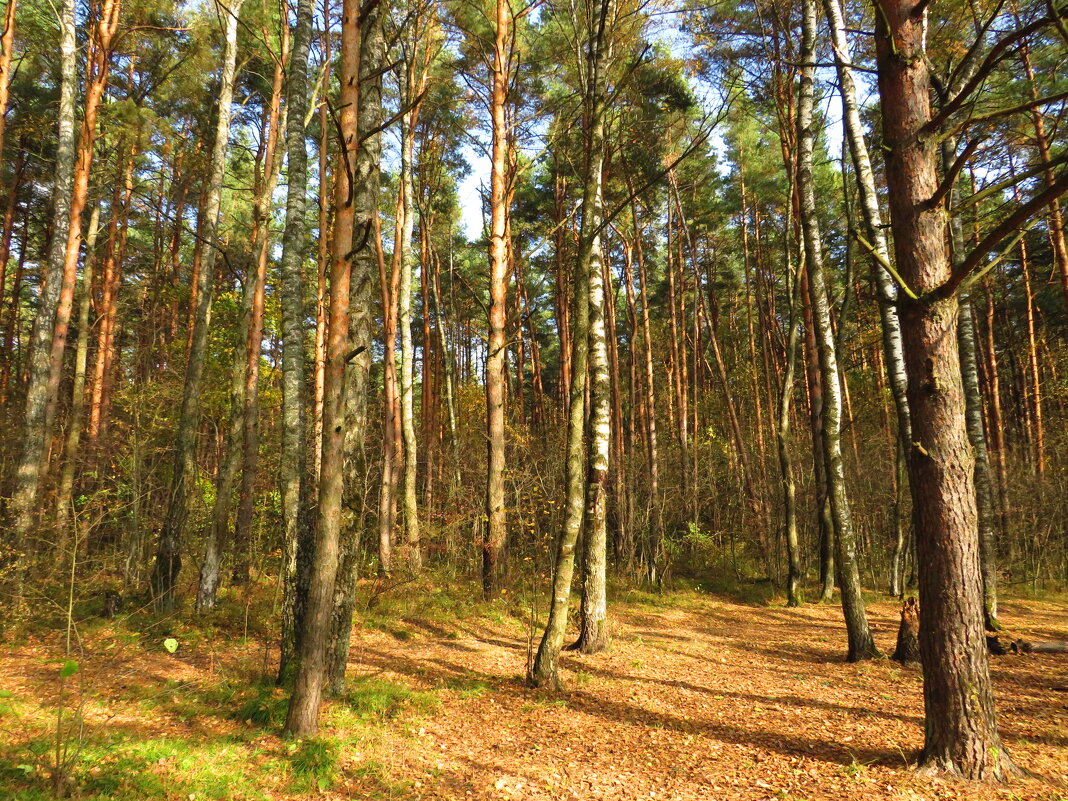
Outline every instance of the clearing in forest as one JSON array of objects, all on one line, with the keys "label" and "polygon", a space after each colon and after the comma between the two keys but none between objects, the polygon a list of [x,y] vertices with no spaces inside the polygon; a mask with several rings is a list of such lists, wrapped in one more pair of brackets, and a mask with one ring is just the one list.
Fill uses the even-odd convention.
[{"label": "clearing in forest", "polygon": [[[72,795],[84,799],[463,799],[1064,799],[1068,780],[1068,679],[1063,655],[1012,655],[991,659],[1003,739],[1020,765],[1044,777],[996,787],[917,776],[907,765],[923,741],[920,671],[885,660],[844,664],[844,633],[838,608],[741,605],[694,592],[660,596],[631,595],[615,607],[612,649],[597,656],[564,655],[561,692],[534,691],[524,686],[529,632],[520,605],[500,603],[464,615],[412,602],[405,614],[356,630],[350,657],[351,691],[326,706],[319,739],[297,744],[276,737],[285,709],[285,696],[263,681],[264,641],[175,625],[173,635],[180,646],[170,655],[158,629],[99,628],[88,635],[78,671],[63,683],[67,720],[80,697],[85,728],[63,737]],[[0,650],[0,797],[25,801],[48,798],[47,775],[54,756],[60,686],[57,642],[29,641]],[[1009,600],[1002,617],[1015,631],[1042,639],[1068,639],[1063,604]],[[873,603],[871,615],[879,648],[891,651],[896,629],[896,603]]]}]

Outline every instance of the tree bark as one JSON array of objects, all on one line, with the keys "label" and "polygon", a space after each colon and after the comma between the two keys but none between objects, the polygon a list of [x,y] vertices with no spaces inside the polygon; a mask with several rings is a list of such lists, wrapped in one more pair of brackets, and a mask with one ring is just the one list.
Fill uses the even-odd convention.
[{"label": "tree bark", "polygon": [[383,119],[381,70],[385,63],[385,44],[381,6],[376,4],[365,11],[361,24],[360,51],[360,103],[357,113],[358,146],[353,161],[354,240],[350,286],[349,354],[353,354],[346,363],[346,405],[344,447],[344,473],[346,478],[339,572],[334,601],[327,682],[330,695],[337,695],[343,692],[356,598],[355,593],[360,553],[360,538],[366,522],[367,468],[365,453],[374,319],[373,298],[374,281],[378,269],[375,224],[378,214],[382,136],[377,130]]},{"label": "tree bark", "polygon": [[308,520],[304,513],[307,468],[309,460],[305,427],[304,396],[304,374],[306,358],[304,337],[305,315],[303,264],[307,237],[306,222],[306,204],[308,155],[303,122],[307,113],[309,88],[308,57],[312,28],[312,0],[298,0],[286,88],[286,97],[290,122],[286,131],[287,171],[287,198],[279,276],[282,319],[282,420],[281,476],[283,517],[283,597],[281,623],[279,683],[287,683],[296,667],[300,610],[298,602],[298,558],[307,558]]},{"label": "tree bark", "polygon": [[932,117],[930,105],[931,81],[924,53],[925,13],[913,0],[879,0],[876,16],[876,48],[887,179],[897,265],[902,278],[920,300],[904,299],[900,306],[913,436],[909,464],[920,593],[920,649],[924,667],[925,743],[920,762],[930,769],[957,773],[973,779],[1003,778],[1016,771],[997,734],[982,616],[982,585],[979,567],[973,452],[967,434],[957,337],[957,296],[925,297],[951,277],[944,209],[929,202],[939,188],[937,137],[926,132]]},{"label": "tree bark", "polygon": [[[71,223],[71,205],[76,155],[74,130],[77,78],[74,0],[64,0],[60,13],[60,78],[55,167],[52,190],[52,237],[47,256],[44,283],[28,347],[29,372],[23,424],[22,449],[15,474],[15,484],[10,506],[12,525],[11,550],[5,548],[7,560],[14,561],[13,594],[21,604],[24,577],[28,562],[27,548],[29,536],[35,525],[39,488],[48,436],[46,421],[49,398],[50,345],[59,305],[66,257],[67,233]],[[12,319],[8,329],[8,359],[11,353],[10,342],[19,302],[17,291],[12,300]],[[26,245],[25,237],[21,249],[19,274]]]},{"label": "tree bark", "polygon": [[841,447],[841,389],[835,344],[831,323],[812,171],[814,138],[813,121],[816,18],[815,0],[803,0],[803,31],[801,51],[801,79],[797,113],[798,143],[798,185],[800,196],[802,230],[817,343],[824,403],[823,409],[822,452],[825,463],[833,525],[837,571],[848,638],[848,660],[852,662],[879,656],[868,626],[856,557],[850,506],[845,484],[845,475]]},{"label": "tree bark", "polygon": [[[583,475],[587,452],[584,434],[586,403],[586,378],[590,352],[591,280],[593,265],[599,269],[604,123],[607,101],[604,83],[605,29],[612,11],[612,0],[600,0],[586,20],[586,84],[584,88],[587,157],[582,202],[582,219],[572,315],[571,369],[566,471],[566,502],[564,527],[558,542],[548,622],[528,678],[536,686],[559,685],[558,660],[566,631],[577,541],[583,527],[584,505],[589,511],[589,489]],[[601,456],[591,462],[589,479],[597,479],[592,471],[601,467],[607,471],[607,443]]]},{"label": "tree bark", "polygon": [[510,56],[514,47],[510,4],[507,0],[497,0],[492,61],[488,64],[491,75],[490,107],[491,123],[491,160],[489,266],[489,285],[490,303],[485,385],[486,389],[487,470],[485,505],[488,527],[482,549],[482,579],[484,596],[489,599],[501,589],[505,570],[504,560],[507,535],[507,513],[505,501],[505,379],[507,298],[510,274],[509,253],[509,156],[511,136],[506,117],[506,107],[512,67]]},{"label": "tree bark", "polygon": [[[317,732],[319,711],[328,668],[330,627],[339,563],[344,477],[344,434],[347,388],[345,378],[349,334],[350,284],[355,220],[354,177],[347,168],[335,171],[334,190],[334,223],[331,241],[330,296],[326,363],[324,382],[323,436],[314,555],[311,567],[306,609],[303,615],[298,667],[284,730],[288,736],[311,737]],[[342,8],[341,49],[339,64],[340,91],[338,116],[339,150],[343,164],[353,164],[359,145],[357,112],[360,102],[360,44],[361,34],[360,5],[358,0],[344,0]]]}]

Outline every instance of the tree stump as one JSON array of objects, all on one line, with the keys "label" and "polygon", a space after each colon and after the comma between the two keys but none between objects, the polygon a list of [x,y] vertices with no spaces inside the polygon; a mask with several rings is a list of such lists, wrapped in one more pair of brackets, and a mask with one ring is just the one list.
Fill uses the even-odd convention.
[{"label": "tree stump", "polygon": [[903,602],[901,612],[901,620],[898,633],[896,648],[891,658],[903,664],[920,664],[920,654],[918,638],[919,627],[918,604],[916,598],[908,598]]}]

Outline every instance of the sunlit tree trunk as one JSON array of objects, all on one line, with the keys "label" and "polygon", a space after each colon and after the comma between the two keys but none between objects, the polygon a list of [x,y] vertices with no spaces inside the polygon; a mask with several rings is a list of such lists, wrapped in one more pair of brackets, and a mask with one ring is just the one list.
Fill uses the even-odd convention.
[{"label": "sunlit tree trunk", "polygon": [[346,365],[346,408],[344,442],[344,471],[346,479],[338,577],[332,613],[332,629],[327,680],[329,693],[336,695],[343,691],[355,605],[360,552],[360,539],[366,523],[366,502],[369,470],[365,451],[368,426],[368,407],[374,319],[373,296],[378,267],[375,224],[378,214],[382,136],[377,130],[383,118],[381,70],[385,63],[385,46],[381,6],[375,5],[365,12],[361,22],[360,53],[360,103],[357,113],[359,144],[353,159],[354,235],[350,289],[349,354]]},{"label": "sunlit tree trunk", "polygon": [[282,410],[281,485],[283,516],[283,595],[281,623],[279,682],[288,682],[295,669],[298,643],[298,556],[305,556],[309,525],[304,510],[307,468],[309,459],[305,427],[304,392],[305,349],[304,254],[307,237],[305,213],[306,205],[308,153],[303,122],[308,106],[308,57],[312,28],[312,0],[298,0],[286,88],[286,99],[290,121],[286,131],[287,175],[286,209],[279,274],[279,290],[282,318]]},{"label": "sunlit tree trunk", "polygon": [[[416,110],[412,107],[403,115],[401,125],[402,135],[400,176],[402,203],[402,225],[398,244],[400,271],[398,306],[398,319],[401,347],[400,391],[399,396],[404,455],[401,497],[405,538],[404,542],[408,564],[415,570],[422,566],[419,517],[417,499],[418,448],[414,415],[414,365],[415,353],[412,335],[412,285],[415,260],[412,245],[416,207],[414,195],[414,158]],[[405,102],[411,104],[416,94],[416,65],[406,65],[408,89],[405,95]]]},{"label": "sunlit tree trunk", "polygon": [[[605,28],[612,13],[612,0],[604,0],[590,9],[590,15],[585,21],[587,31],[585,104],[586,126],[586,160],[582,201],[582,218],[572,317],[571,374],[566,465],[566,501],[564,527],[558,542],[548,622],[539,645],[529,679],[536,686],[559,684],[557,665],[566,632],[576,547],[586,514],[590,514],[593,503],[602,503],[608,464],[608,397],[604,399],[602,412],[592,420],[603,419],[604,443],[597,446],[602,453],[590,461],[589,476],[585,476],[587,448],[584,433],[586,402],[585,380],[591,346],[595,346],[590,336],[592,304],[591,278],[594,267],[600,270],[600,231],[602,219],[602,180],[605,115],[607,104],[604,82],[606,35]],[[595,533],[587,541],[590,550],[597,547]],[[595,616],[590,622],[599,623]],[[598,523],[590,521],[591,528]]]},{"label": "sunlit tree trunk", "polygon": [[[29,371],[22,431],[22,448],[15,473],[14,489],[9,508],[12,522],[10,558],[15,562],[13,595],[21,600],[26,567],[29,536],[35,525],[40,481],[48,438],[46,420],[49,397],[50,346],[60,300],[65,264],[76,156],[74,127],[77,80],[74,1],[65,0],[60,10],[60,77],[55,164],[52,191],[52,237],[47,254],[44,282],[28,348]],[[19,303],[17,291],[21,283],[22,259],[21,255],[7,337],[7,355],[11,358],[11,340]],[[24,237],[20,251],[24,255],[28,237]]]},{"label": "sunlit tree trunk", "polygon": [[[230,376],[230,399],[229,421],[216,478],[216,492],[211,525],[207,533],[198,586],[197,609],[202,612],[215,607],[223,552],[229,537],[231,500],[238,472],[245,458],[244,443],[250,437],[256,441],[258,376],[262,337],[267,248],[270,237],[269,220],[273,194],[278,178],[276,153],[280,127],[284,127],[280,107],[284,51],[276,64],[271,99],[266,111],[261,135],[266,137],[256,168],[253,204],[253,234],[242,293],[239,320],[234,332],[234,345]],[[251,515],[251,505],[246,511]]]},{"label": "sunlit tree trunk", "polygon": [[[921,762],[931,769],[958,773],[973,779],[1000,778],[1015,771],[997,733],[983,622],[982,585],[979,563],[973,452],[967,434],[957,336],[958,299],[952,294],[901,302],[901,317],[913,435],[909,464],[920,590],[920,648],[924,668],[925,744]],[[898,269],[905,283],[920,297],[942,286],[951,274],[943,207],[930,203],[938,189],[938,137],[926,131],[931,119],[931,81],[924,53],[925,13],[913,0],[879,0],[876,18],[876,50],[889,201]]]},{"label": "sunlit tree trunk", "polygon": [[802,229],[824,399],[822,437],[822,451],[825,462],[834,534],[837,571],[849,643],[847,660],[857,661],[878,656],[867,621],[856,556],[850,504],[845,485],[845,474],[841,448],[841,386],[824,272],[822,245],[817,217],[815,190],[812,172],[814,139],[813,122],[816,21],[816,0],[804,0],[801,57],[802,62],[797,114],[798,144],[798,186],[800,197]]},{"label": "sunlit tree trunk", "polygon": [[[345,168],[334,173],[334,223],[331,241],[330,294],[326,365],[324,386],[323,437],[315,540],[306,605],[301,622],[302,630],[296,676],[285,725],[285,734],[305,738],[317,733],[320,704],[329,666],[329,639],[339,561],[344,480],[344,452],[346,400],[346,362],[349,355],[350,282],[354,236],[355,211],[353,175]],[[359,144],[358,124],[361,30],[359,0],[343,0],[339,68],[338,147],[343,164],[353,164]]]},{"label": "sunlit tree trunk", "polygon": [[512,66],[510,56],[514,45],[509,0],[497,0],[493,52],[490,67],[491,165],[489,253],[489,288],[490,302],[485,384],[486,390],[487,478],[485,502],[487,529],[482,551],[483,560],[482,573],[483,591],[487,598],[500,591],[505,571],[504,559],[507,534],[507,514],[505,500],[505,379],[507,298],[510,274],[509,251],[509,150],[511,138],[506,113]]},{"label": "sunlit tree trunk", "polygon": [[[2,157],[6,128],[6,116],[8,108],[9,90],[13,49],[17,3],[16,0],[8,0],[5,10],[3,31],[0,35],[0,157]],[[0,295],[2,295],[3,284],[0,280]]]}]

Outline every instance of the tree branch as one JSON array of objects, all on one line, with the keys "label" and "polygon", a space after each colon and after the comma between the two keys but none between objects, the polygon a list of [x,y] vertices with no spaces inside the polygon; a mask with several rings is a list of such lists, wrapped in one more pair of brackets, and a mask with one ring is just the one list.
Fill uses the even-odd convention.
[{"label": "tree branch", "polygon": [[1068,170],[1065,170],[1042,191],[1026,202],[1018,206],[1017,210],[998,225],[954,268],[950,277],[944,284],[930,294],[937,299],[946,298],[953,294],[987,255],[995,249],[1004,238],[1024,224],[1039,211],[1060,197],[1068,188]]}]

